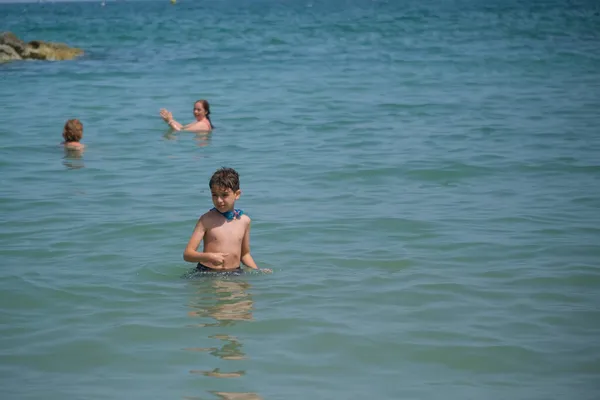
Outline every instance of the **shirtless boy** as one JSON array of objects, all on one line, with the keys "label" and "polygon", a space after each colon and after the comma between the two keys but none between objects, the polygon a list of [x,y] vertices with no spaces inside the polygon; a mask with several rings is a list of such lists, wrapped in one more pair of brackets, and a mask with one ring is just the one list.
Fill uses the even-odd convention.
[{"label": "shirtless boy", "polygon": [[[209,182],[214,208],[202,215],[198,221],[186,247],[183,257],[185,261],[197,263],[197,270],[204,272],[241,272],[240,262],[250,269],[259,270],[250,253],[250,227],[251,219],[240,210],[233,207],[241,194],[239,183],[239,174],[232,168],[221,168],[214,173]],[[196,250],[203,241],[203,252]],[[263,273],[272,271],[267,269],[262,269]]]},{"label": "shirtless boy", "polygon": [[75,150],[79,151],[83,150],[85,146],[80,142],[83,136],[83,126],[81,122],[77,119],[72,119],[67,121],[64,127],[62,137],[63,135],[64,142],[61,143],[66,150]]},{"label": "shirtless boy", "polygon": [[186,125],[183,125],[174,119],[172,113],[165,109],[160,109],[160,114],[164,121],[173,129],[177,131],[185,130],[188,131],[211,131],[213,128],[210,118],[210,106],[207,100],[198,100],[194,105],[193,113],[196,121]]}]

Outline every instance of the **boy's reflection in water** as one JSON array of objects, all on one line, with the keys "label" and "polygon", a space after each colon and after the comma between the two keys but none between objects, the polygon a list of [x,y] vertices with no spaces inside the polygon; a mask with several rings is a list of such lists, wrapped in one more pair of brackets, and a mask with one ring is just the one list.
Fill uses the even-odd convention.
[{"label": "boy's reflection in water", "polygon": [[[239,393],[229,392],[209,391],[214,395],[215,395],[217,399],[222,400],[262,400],[264,399],[255,393]],[[206,398],[196,397],[183,397],[183,399],[188,400],[203,400]]]},{"label": "boy's reflection in water", "polygon": [[[247,282],[234,280],[220,279],[216,277],[198,281],[198,293],[200,294],[190,306],[193,310],[188,312],[188,316],[192,318],[203,318],[208,317],[213,318],[217,322],[209,323],[193,324],[197,327],[231,327],[242,321],[249,321],[253,319],[252,313],[253,303],[249,290],[252,286]],[[206,352],[223,360],[242,360],[247,357],[242,348],[243,346],[237,337],[223,333],[209,336],[209,338],[221,340],[224,344],[220,347],[196,347],[184,349],[189,351]],[[191,370],[190,373],[219,378],[233,378],[245,375],[243,370],[223,372],[218,367],[213,370]],[[234,399],[244,397],[230,397]],[[235,392],[231,395],[240,395]]]}]

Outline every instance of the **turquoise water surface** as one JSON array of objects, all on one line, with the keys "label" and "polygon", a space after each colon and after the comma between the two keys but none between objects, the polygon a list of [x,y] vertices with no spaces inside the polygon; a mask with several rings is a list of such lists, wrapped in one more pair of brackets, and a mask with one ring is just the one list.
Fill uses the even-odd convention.
[{"label": "turquoise water surface", "polygon": [[[600,387],[600,5],[594,1],[498,1],[242,0],[201,1],[181,0],[173,7],[168,1],[0,4],[0,28],[27,40],[57,41],[85,49],[85,57],[65,62],[16,62],[0,65],[0,382],[4,399],[599,399]],[[237,204],[252,218],[252,254],[260,267],[274,269],[274,274],[192,280],[181,254],[198,217],[212,206],[207,183],[215,169],[226,164],[239,170],[243,195]],[[209,99],[216,128],[212,134],[169,133],[157,112],[165,106],[182,122],[191,122],[194,100]],[[69,117],[82,119],[87,149],[81,158],[64,153],[60,146],[62,126]]]}]

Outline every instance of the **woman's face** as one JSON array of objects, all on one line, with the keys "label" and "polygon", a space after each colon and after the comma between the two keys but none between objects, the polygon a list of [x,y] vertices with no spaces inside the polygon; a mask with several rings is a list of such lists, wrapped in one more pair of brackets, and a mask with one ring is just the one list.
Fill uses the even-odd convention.
[{"label": "woman's face", "polygon": [[203,104],[200,102],[196,102],[198,103],[195,103],[193,111],[194,115],[197,120],[202,120],[206,115],[206,109],[205,111]]}]

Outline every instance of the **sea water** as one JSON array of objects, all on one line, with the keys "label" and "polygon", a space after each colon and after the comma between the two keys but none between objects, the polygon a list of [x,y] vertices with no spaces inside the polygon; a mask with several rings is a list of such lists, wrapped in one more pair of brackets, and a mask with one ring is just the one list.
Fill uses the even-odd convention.
[{"label": "sea water", "polygon": [[[83,58],[61,62],[26,61],[0,65],[0,386],[3,399],[598,399],[600,395],[600,7],[596,1],[350,0],[165,1],[148,2],[26,3],[0,4],[0,28],[26,40],[54,41],[85,49]],[[242,177],[239,206],[252,218],[251,252],[260,267],[274,269],[274,274],[190,279],[182,253],[198,217],[212,207],[208,180],[221,165],[236,168]],[[158,112],[167,107],[182,124],[193,121],[193,102],[208,99],[215,130],[211,135],[168,131]],[[60,146],[62,127],[72,117],[84,122],[84,155],[65,154]]]}]

